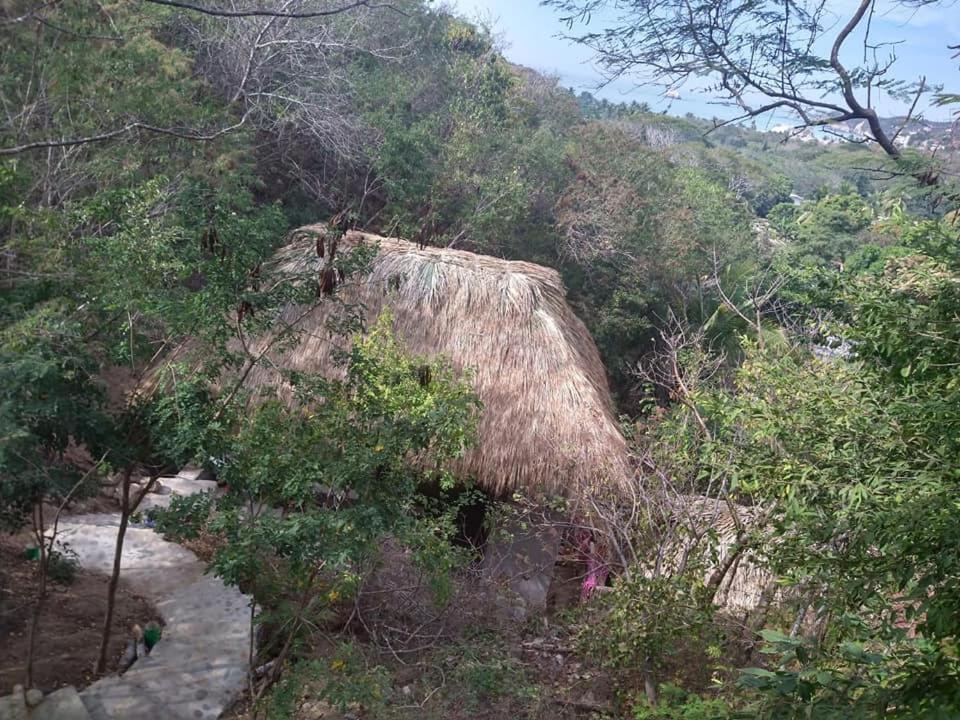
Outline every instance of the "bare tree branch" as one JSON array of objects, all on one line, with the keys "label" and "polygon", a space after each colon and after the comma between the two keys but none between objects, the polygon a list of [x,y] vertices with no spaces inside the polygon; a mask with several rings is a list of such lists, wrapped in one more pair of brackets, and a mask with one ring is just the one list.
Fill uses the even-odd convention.
[{"label": "bare tree branch", "polygon": [[99,40],[114,42],[124,42],[125,38],[121,36],[117,36],[90,34],[81,33],[77,31],[56,24],[38,15],[34,14],[36,20],[43,25],[50,28],[55,31],[76,37],[80,39]]},{"label": "bare tree branch", "polygon": [[[708,89],[722,103],[740,108],[737,117],[717,123],[717,127],[778,111],[789,111],[799,118],[798,129],[825,127],[854,120],[865,120],[870,141],[877,143],[888,156],[899,162],[903,156],[895,133],[880,121],[875,104],[883,90],[900,100],[906,83],[889,76],[898,59],[892,49],[888,57],[879,57],[880,48],[894,48],[900,41],[875,42],[871,37],[877,0],[857,0],[847,17],[837,20],[837,30],[832,29],[833,14],[826,0],[711,0],[542,0],[543,4],[557,9],[570,29],[577,24],[588,25],[594,17],[602,17],[600,29],[566,36],[594,50],[608,82],[633,73],[667,88],[678,88],[689,82],[702,86],[704,77],[713,83]],[[855,35],[862,44],[863,59],[856,67],[845,64],[845,47]],[[913,101],[908,115],[912,119],[922,97],[934,90],[922,77],[906,102]],[[916,172],[915,177],[928,185],[937,181],[931,173]],[[924,4],[934,5],[948,0],[928,0]]]},{"label": "bare tree branch", "polygon": [[233,18],[266,17],[294,19],[305,19],[334,16],[360,7],[375,8],[385,8],[406,15],[403,11],[387,3],[373,3],[368,0],[359,0],[333,9],[295,12],[278,11],[266,9],[235,10],[231,9],[206,7],[176,0],[140,0],[143,2],[192,11],[215,17]]},{"label": "bare tree branch", "polygon": [[69,147],[87,144],[103,142],[140,130],[145,132],[195,141],[209,141],[234,131],[243,126],[248,118],[249,111],[236,124],[208,133],[203,133],[175,128],[163,128],[140,122],[133,122],[116,129],[95,135],[77,138],[49,139],[36,141],[12,147],[0,148],[0,157],[11,156],[30,151],[40,149]]}]

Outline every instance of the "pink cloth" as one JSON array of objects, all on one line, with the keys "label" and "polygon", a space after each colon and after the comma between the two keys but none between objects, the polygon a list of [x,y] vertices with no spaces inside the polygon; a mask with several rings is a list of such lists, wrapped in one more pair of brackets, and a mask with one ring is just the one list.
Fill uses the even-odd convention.
[{"label": "pink cloth", "polygon": [[605,586],[609,573],[608,565],[604,562],[603,554],[595,541],[593,533],[582,529],[576,536],[576,545],[587,567],[587,572],[581,587],[581,602],[588,600],[591,596],[595,588]]}]

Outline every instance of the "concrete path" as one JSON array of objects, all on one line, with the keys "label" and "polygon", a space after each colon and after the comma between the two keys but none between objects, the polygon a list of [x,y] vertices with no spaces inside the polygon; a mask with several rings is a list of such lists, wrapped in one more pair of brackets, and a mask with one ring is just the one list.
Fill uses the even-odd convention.
[{"label": "concrete path", "polygon": [[[144,527],[127,527],[120,576],[136,592],[150,599],[165,622],[162,639],[148,656],[140,658],[124,675],[104,678],[79,693],[82,701],[93,720],[215,720],[245,688],[250,644],[250,598],[203,572],[205,567],[194,554]],[[97,514],[70,517],[61,522],[59,540],[77,554],[81,567],[109,574],[112,568],[119,514]],[[175,492],[188,495],[192,486],[199,492],[210,485],[182,472]]]}]

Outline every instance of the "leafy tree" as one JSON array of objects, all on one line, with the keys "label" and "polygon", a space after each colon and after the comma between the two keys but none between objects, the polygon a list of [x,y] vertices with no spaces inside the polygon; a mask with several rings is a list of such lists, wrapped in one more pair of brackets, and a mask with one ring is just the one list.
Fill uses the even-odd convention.
[{"label": "leafy tree", "polygon": [[[276,659],[273,673],[257,691],[257,698],[272,685],[289,658],[297,656],[305,632],[358,589],[364,566],[377,554],[381,541],[389,535],[417,550],[424,568],[441,583],[454,553],[440,521],[429,513],[419,492],[426,479],[451,484],[443,464],[463,452],[472,441],[479,406],[466,380],[456,377],[446,362],[409,357],[391,332],[389,316],[383,316],[365,336],[356,338],[344,358],[346,375],[342,381],[307,375],[292,375],[298,404],[291,408],[272,400],[261,403],[235,433],[226,438],[221,477],[230,490],[218,503],[208,527],[224,539],[212,561],[212,569],[227,582],[250,592],[261,612],[257,622],[285,629],[260,652]],[[209,506],[201,505],[197,509],[205,518]]]},{"label": "leafy tree", "polygon": [[780,211],[776,217],[781,231],[792,240],[787,252],[792,256],[813,264],[841,263],[860,246],[875,239],[865,233],[873,221],[874,213],[870,205],[857,194],[827,195],[814,204],[801,207],[791,222],[786,219],[791,211]]},{"label": "leafy tree", "polygon": [[955,229],[944,223],[906,221],[901,240],[912,253],[890,253],[880,270],[871,269],[840,286],[839,318],[829,330],[851,343],[851,356],[816,357],[802,342],[751,344],[732,380],[700,387],[674,414],[679,417],[695,415],[699,422],[664,425],[662,431],[702,428],[697,432],[682,431],[674,440],[682,450],[665,462],[689,460],[686,471],[726,478],[740,502],[770,508],[768,536],[752,548],[788,589],[783,608],[794,607],[796,619],[784,618],[764,632],[769,665],[746,671],[742,683],[758,694],[754,717],[948,717],[957,712],[960,662],[954,648],[958,631],[957,583],[956,504],[956,367],[951,317],[956,313]]},{"label": "leafy tree", "polygon": [[447,18],[424,39],[424,54],[405,67],[387,69],[372,67],[366,86],[367,119],[384,136],[373,163],[384,192],[384,206],[376,209],[386,230],[430,244],[470,249],[521,259],[540,258],[553,220],[549,212],[569,173],[563,164],[563,132],[578,119],[566,94],[551,80],[529,76],[497,55],[488,36]]},{"label": "leafy tree", "polygon": [[[660,154],[633,141],[620,130],[593,124],[584,127],[568,153],[577,174],[557,203],[557,220],[563,234],[559,251],[564,262],[561,267],[572,297],[586,319],[619,391],[629,389],[628,370],[651,344],[653,326],[672,308],[704,318],[714,313],[702,284],[716,270],[723,274],[738,264],[751,261],[749,212],[724,188],[698,169],[678,169]],[[605,149],[614,144],[622,150],[613,155]]]},{"label": "leafy tree", "polygon": [[[900,130],[884,127],[872,103],[881,92],[914,102],[935,89],[922,77],[906,81],[893,75],[896,60],[865,56],[855,67],[849,64],[853,55],[843,48],[856,33],[866,47],[871,44],[871,19],[879,7],[874,0],[862,0],[849,12],[838,18],[822,0],[786,3],[760,2],[744,6],[732,1],[692,4],[683,0],[635,0],[622,8],[602,0],[546,0],[571,27],[614,9],[610,22],[601,30],[571,37],[596,51],[600,62],[612,78],[639,71],[674,88],[694,78],[710,77],[715,95],[743,111],[738,120],[760,116],[777,110],[795,115],[799,128],[823,126],[853,120],[866,121],[870,137],[891,158],[900,159],[904,152],[893,142]],[[933,0],[920,4],[937,5]]]},{"label": "leafy tree", "polygon": [[768,221],[779,233],[786,235],[792,230],[796,221],[800,214],[799,208],[791,202],[789,203],[779,203],[771,208],[766,217]]}]

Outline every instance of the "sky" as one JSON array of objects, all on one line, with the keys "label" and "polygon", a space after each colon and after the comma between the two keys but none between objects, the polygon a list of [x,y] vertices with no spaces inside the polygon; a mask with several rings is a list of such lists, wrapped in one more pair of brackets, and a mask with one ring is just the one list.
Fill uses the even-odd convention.
[{"label": "sky", "polygon": [[[734,110],[717,105],[708,94],[693,87],[680,88],[680,98],[666,98],[662,87],[644,83],[643,78],[621,79],[603,87],[604,75],[595,67],[591,50],[559,37],[568,30],[555,10],[540,6],[538,0],[448,0],[447,4],[463,17],[488,23],[504,45],[504,53],[509,60],[559,77],[563,85],[615,101],[647,102],[654,110],[679,115],[689,112],[702,117],[730,118]],[[947,91],[960,92],[960,60],[951,58],[952,52],[946,46],[960,44],[960,1],[952,0],[916,9],[908,9],[889,0],[878,0],[872,33],[873,39],[885,41],[903,41],[897,48],[897,77],[913,80],[925,75],[929,83],[942,83]],[[856,0],[828,0],[828,9],[845,20],[859,4]],[[898,102],[884,96],[878,104],[880,115],[902,114],[906,108]],[[924,109],[925,118],[947,120],[951,114],[944,108]],[[785,116],[775,116],[757,121],[760,128],[788,120]],[[856,41],[853,36],[848,42],[852,49]],[[590,29],[602,26],[596,20]]]}]

